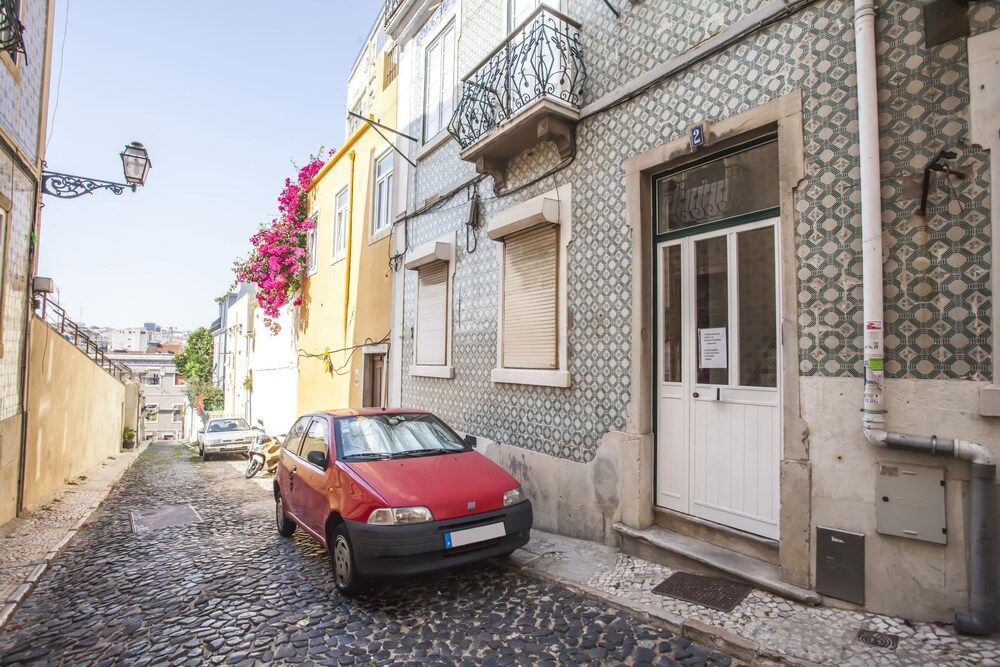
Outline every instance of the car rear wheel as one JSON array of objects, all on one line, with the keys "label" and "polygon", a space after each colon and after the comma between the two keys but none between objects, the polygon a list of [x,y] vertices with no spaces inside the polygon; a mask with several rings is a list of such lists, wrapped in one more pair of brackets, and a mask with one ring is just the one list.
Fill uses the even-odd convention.
[{"label": "car rear wheel", "polygon": [[334,531],[333,538],[328,547],[334,575],[335,585],[342,594],[350,596],[357,594],[363,590],[365,582],[357,571],[349,534],[345,525],[340,525]]},{"label": "car rear wheel", "polygon": [[288,518],[285,514],[282,498],[280,494],[276,497],[275,506],[275,510],[277,529],[280,536],[287,537],[292,536],[296,528],[295,522]]}]

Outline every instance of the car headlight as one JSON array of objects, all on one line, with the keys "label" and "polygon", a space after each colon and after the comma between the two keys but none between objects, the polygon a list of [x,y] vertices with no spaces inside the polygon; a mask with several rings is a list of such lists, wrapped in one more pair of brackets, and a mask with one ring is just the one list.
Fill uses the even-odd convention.
[{"label": "car headlight", "polygon": [[517,504],[525,500],[526,496],[522,488],[520,486],[505,493],[503,497],[503,506],[505,507]]},{"label": "car headlight", "polygon": [[419,506],[417,507],[391,508],[382,508],[374,510],[369,517],[368,523],[374,525],[398,525],[420,523],[433,521],[433,517],[429,509],[425,507]]}]

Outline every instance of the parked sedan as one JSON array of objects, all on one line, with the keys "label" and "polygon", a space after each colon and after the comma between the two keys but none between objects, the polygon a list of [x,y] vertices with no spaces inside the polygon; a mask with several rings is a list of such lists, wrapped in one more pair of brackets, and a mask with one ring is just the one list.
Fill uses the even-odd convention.
[{"label": "parked sedan", "polygon": [[287,436],[280,453],[274,489],[278,533],[288,538],[299,526],[326,547],[330,555],[336,587],[347,595],[358,592],[369,577],[417,574],[509,554],[528,542],[533,508],[516,479],[486,457],[477,452],[433,414],[415,410],[364,409],[314,413],[300,417]]},{"label": "parked sedan", "polygon": [[198,434],[199,453],[204,461],[214,454],[238,453],[246,454],[255,438],[259,435],[259,431],[250,427],[243,418],[213,418],[208,421],[204,429],[200,430]]}]

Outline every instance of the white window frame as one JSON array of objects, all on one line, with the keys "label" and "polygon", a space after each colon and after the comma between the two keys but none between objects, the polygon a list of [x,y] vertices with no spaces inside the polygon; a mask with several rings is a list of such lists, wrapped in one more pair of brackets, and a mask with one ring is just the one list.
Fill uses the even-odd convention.
[{"label": "white window frame", "polygon": [[[423,72],[422,99],[422,132],[424,145],[430,143],[441,134],[447,132],[448,120],[442,119],[442,125],[431,132],[428,124],[429,114],[431,103],[428,84],[430,79],[429,60],[432,49],[442,43],[443,40],[450,32],[453,36],[453,45],[452,80],[450,84],[452,88],[452,106],[446,115],[450,118],[458,102],[458,86],[457,63],[458,44],[457,21],[453,19],[446,21],[424,48],[422,64]],[[440,97],[439,101],[443,101],[447,83],[443,78],[444,68],[442,59],[442,66],[437,75],[442,78],[439,93]]]},{"label": "white window frame", "polygon": [[[572,237],[571,185],[567,184],[499,212],[489,223],[488,234],[495,241],[500,273],[499,279],[500,291],[497,301],[497,335],[496,366],[491,372],[491,382],[559,387],[571,387],[571,380],[568,368],[568,339],[567,268],[568,250]],[[503,296],[505,253],[504,238],[542,224],[555,224],[559,226],[557,292],[557,369],[520,369],[503,367]]]},{"label": "white window frame", "polygon": [[[391,149],[388,149],[374,159],[372,163],[372,201],[369,243],[374,242],[384,237],[392,227],[394,202],[393,190],[395,166]],[[385,183],[388,190],[386,197],[387,208],[384,223],[379,227],[379,188]],[[388,172],[382,177],[378,177],[378,165],[385,159],[389,160],[390,166]]]},{"label": "white window frame", "polygon": [[[405,269],[417,272],[423,267],[437,261],[446,261],[448,266],[446,292],[445,365],[419,365],[416,360],[417,342],[416,309],[414,313],[412,330],[413,350],[413,358],[409,371],[411,376],[451,379],[455,376],[452,360],[453,320],[453,297],[455,262],[455,232],[451,232],[435,240],[416,247],[406,254]],[[419,307],[418,302],[415,307]]]},{"label": "white window frame", "polygon": [[[564,13],[566,12],[566,4],[565,0],[536,0],[536,6],[532,11],[538,8],[538,6],[545,5],[554,10]],[[507,0],[507,31],[509,35],[517,26],[514,21],[514,10],[515,0]],[[525,16],[529,16],[532,12],[528,12]]]},{"label": "white window frame", "polygon": [[[349,213],[351,204],[350,199],[350,190],[349,185],[345,185],[342,189],[338,191],[334,197],[334,217],[332,229],[333,233],[332,252],[332,259],[331,263],[335,263],[345,258],[347,253],[347,227],[349,223]],[[345,198],[343,208],[340,201],[342,194]]]},{"label": "white window frame", "polygon": [[[145,404],[143,412],[144,423],[152,423],[154,424],[159,422],[159,405],[155,403]],[[151,421],[149,417],[151,414],[155,416]]]},{"label": "white window frame", "polygon": [[315,225],[312,229],[307,232],[306,246],[307,254],[307,275],[312,275],[316,273],[318,264],[317,259],[318,239],[319,221],[320,209],[317,207],[312,210],[308,216],[308,218],[314,221]]},{"label": "white window frame", "polygon": [[183,423],[183,405],[178,403],[174,403],[172,407],[172,414],[171,419],[172,423]]}]

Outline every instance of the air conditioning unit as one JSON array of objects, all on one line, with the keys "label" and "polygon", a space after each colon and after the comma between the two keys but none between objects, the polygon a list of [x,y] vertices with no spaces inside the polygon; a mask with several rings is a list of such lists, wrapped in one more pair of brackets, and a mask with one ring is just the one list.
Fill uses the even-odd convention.
[{"label": "air conditioning unit", "polygon": [[32,281],[32,288],[34,293],[42,293],[49,294],[54,293],[56,289],[54,281],[52,278],[40,276],[35,276]]}]

